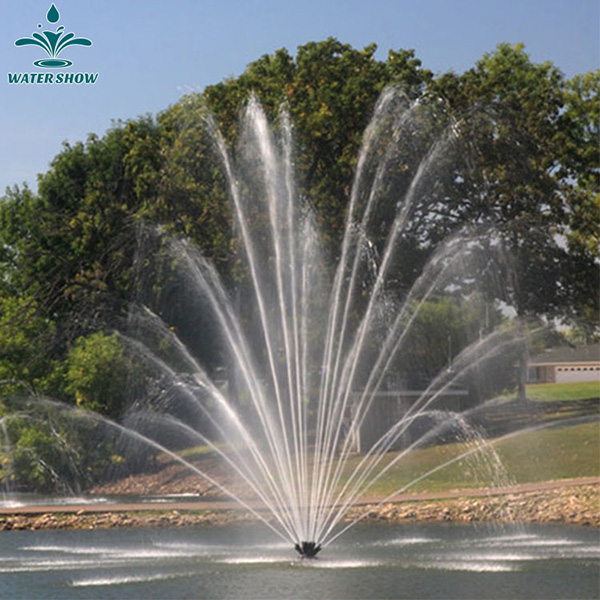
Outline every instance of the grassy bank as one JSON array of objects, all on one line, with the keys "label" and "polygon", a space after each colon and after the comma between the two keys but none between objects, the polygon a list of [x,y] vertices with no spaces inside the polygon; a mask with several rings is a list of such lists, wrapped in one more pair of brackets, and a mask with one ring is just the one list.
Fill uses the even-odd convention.
[{"label": "grassy bank", "polygon": [[562,401],[595,399],[600,398],[600,382],[592,381],[587,382],[567,383],[532,384],[527,386],[526,391],[527,398],[533,401],[543,402]]},{"label": "grassy bank", "polygon": [[[462,443],[451,443],[413,449],[404,456],[398,451],[386,453],[381,459],[381,467],[397,462],[367,491],[367,495],[386,496],[409,485],[405,492],[425,493],[470,488],[500,487],[513,484],[600,476],[600,427],[598,423],[586,422],[568,426],[555,423],[544,429],[528,430],[505,439],[499,438],[487,440],[488,449],[459,460],[454,459],[474,446]],[[205,497],[220,496],[219,490],[206,481],[167,457],[159,459],[159,471],[139,474],[95,488],[91,492],[98,494],[134,495],[180,493],[195,493]],[[219,480],[226,481],[229,488],[243,495],[247,490],[227,477],[222,464],[213,453],[202,447],[187,451],[186,457],[204,472]],[[355,455],[350,458],[340,481],[345,481],[363,459],[363,455]],[[429,472],[429,476],[416,480]],[[444,468],[437,468],[446,463]]]},{"label": "grassy bank", "polygon": [[[484,487],[599,475],[600,467],[600,429],[598,423],[586,423],[577,425],[554,427],[548,429],[525,432],[501,441],[490,440],[489,451],[474,454],[437,471],[413,485],[406,491],[421,492],[434,492],[460,488]],[[444,463],[451,461],[468,449],[469,445],[454,443],[413,450],[401,459],[371,488],[370,493],[385,495],[403,487],[422,475]],[[384,458],[386,465],[396,459],[399,453],[394,451]],[[361,456],[352,459],[348,472],[359,463]]]}]

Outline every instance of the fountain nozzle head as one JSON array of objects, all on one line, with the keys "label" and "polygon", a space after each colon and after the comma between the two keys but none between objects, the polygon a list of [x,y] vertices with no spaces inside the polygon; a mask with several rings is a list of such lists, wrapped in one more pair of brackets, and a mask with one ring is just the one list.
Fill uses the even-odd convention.
[{"label": "fountain nozzle head", "polygon": [[300,543],[296,543],[294,547],[296,551],[300,554],[302,558],[308,558],[310,559],[315,558],[318,553],[321,549],[320,545],[313,542],[304,541]]}]

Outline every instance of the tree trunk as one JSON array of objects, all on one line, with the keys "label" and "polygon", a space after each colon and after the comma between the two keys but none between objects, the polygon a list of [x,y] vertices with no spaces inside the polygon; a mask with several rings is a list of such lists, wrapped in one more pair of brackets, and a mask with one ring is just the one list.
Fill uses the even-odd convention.
[{"label": "tree trunk", "polygon": [[520,325],[522,340],[519,359],[519,369],[518,392],[517,398],[519,402],[524,403],[526,402],[526,386],[528,370],[529,355],[525,330],[522,324]]}]

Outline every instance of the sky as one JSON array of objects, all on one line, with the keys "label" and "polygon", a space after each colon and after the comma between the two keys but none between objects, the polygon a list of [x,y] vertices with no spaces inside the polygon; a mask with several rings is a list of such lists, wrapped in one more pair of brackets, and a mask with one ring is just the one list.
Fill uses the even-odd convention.
[{"label": "sky", "polygon": [[[414,49],[423,66],[438,74],[451,70],[460,73],[472,67],[486,52],[492,52],[499,43],[523,43],[533,62],[552,61],[568,78],[600,67],[600,2],[594,0],[314,0],[54,0],[61,19],[52,25],[45,19],[53,0],[2,0],[0,111],[0,196],[8,186],[25,183],[35,190],[38,173],[44,173],[64,142],[84,141],[89,133],[103,134],[115,120],[135,118],[146,113],[155,114],[177,102],[181,95],[241,74],[249,63],[284,46],[294,55],[298,46],[332,36],[359,49],[373,42],[378,46],[377,59],[384,60],[389,49]],[[36,67],[32,62],[47,57],[41,48],[34,46],[17,47],[13,42],[38,30],[38,24],[53,32],[60,26],[92,41],[91,47],[70,46],[59,55],[74,64],[62,70]],[[95,84],[64,85],[9,84],[8,73],[99,73]]]}]

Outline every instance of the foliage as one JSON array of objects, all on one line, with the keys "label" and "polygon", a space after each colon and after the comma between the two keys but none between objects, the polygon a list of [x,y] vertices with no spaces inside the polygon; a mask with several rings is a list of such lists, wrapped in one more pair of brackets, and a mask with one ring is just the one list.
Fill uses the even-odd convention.
[{"label": "foliage", "polygon": [[22,426],[12,459],[11,470],[15,473],[18,480],[17,485],[26,489],[32,489],[40,491],[50,491],[60,482],[62,473],[65,466],[62,459],[59,443],[53,436],[42,428],[33,426]]},{"label": "foliage", "polygon": [[[591,172],[572,158],[574,146],[585,156],[590,150],[588,136],[578,134],[582,121],[571,117],[577,105],[590,115],[591,105],[579,98],[579,103],[569,90],[572,86],[551,63],[536,64],[531,62],[522,45],[501,44],[494,53],[486,55],[460,78],[452,74],[443,76],[434,83],[435,89],[447,96],[454,107],[485,107],[484,117],[467,118],[465,124],[467,136],[477,148],[475,179],[462,197],[455,195],[448,208],[448,213],[461,220],[492,220],[503,234],[504,239],[514,256],[514,267],[519,276],[516,299],[520,313],[573,316],[586,304],[592,311],[597,309],[598,274],[592,264],[598,255],[571,252],[561,240],[565,235],[576,236],[573,219],[569,218],[566,203],[567,197],[580,197],[581,188],[573,189],[572,180],[577,169],[586,182]],[[583,212],[589,220],[593,217],[592,206],[588,204]]]},{"label": "foliage", "polygon": [[98,332],[85,337],[79,338],[71,349],[66,360],[67,369],[66,376],[67,383],[65,387],[66,391],[74,396],[77,405],[113,418],[118,418],[125,408],[124,399],[128,373],[132,370],[130,360],[127,359],[117,334],[106,335],[102,332]]},{"label": "foliage", "polygon": [[102,138],[91,135],[86,143],[65,144],[62,152],[52,161],[50,170],[40,177],[38,194],[34,195],[26,188],[9,190],[0,207],[0,241],[7,285],[33,297],[44,313],[56,315],[63,325],[61,333],[68,343],[94,324],[106,310],[125,297],[130,289],[130,271],[134,252],[136,215],[144,204],[153,201],[153,183],[160,171],[160,150],[157,138],[159,132],[150,118],[141,119],[115,126]]},{"label": "foliage", "polygon": [[561,177],[573,179],[579,188],[589,188],[598,193],[598,166],[600,162],[600,148],[598,144],[598,138],[600,134],[600,106],[598,99],[600,88],[600,70],[578,75],[567,81],[563,91],[564,109],[559,119],[565,124],[563,150],[561,154]]},{"label": "foliage", "polygon": [[108,433],[101,423],[88,417],[89,415],[60,404],[38,399],[6,399],[4,426],[1,431],[0,464],[0,479],[8,488],[26,491],[73,493],[80,490],[106,472],[111,464],[111,456],[114,452],[116,438]]},{"label": "foliage", "polygon": [[[359,50],[331,38],[301,45],[294,56],[284,48],[250,63],[243,74],[189,95],[154,118],[147,116],[115,124],[102,136],[90,135],[86,141],[65,145],[39,180],[37,192],[15,186],[0,200],[0,379],[21,382],[1,390],[3,399],[27,388],[119,419],[128,403],[122,387],[131,364],[117,336],[106,334],[141,295],[138,276],[152,261],[136,250],[146,221],[189,239],[214,262],[227,282],[244,277],[223,169],[207,129],[209,112],[232,152],[243,152],[238,116],[250,96],[255,93],[276,128],[282,121],[280,106],[289,110],[295,141],[294,163],[300,195],[314,208],[330,255],[338,252],[362,136],[381,91],[392,84],[403,91],[407,102],[420,97],[436,109],[416,114],[421,137],[408,132],[400,142],[408,148],[395,165],[384,209],[386,223],[392,217],[424,159],[430,158],[435,136],[447,136],[449,152],[439,152],[438,164],[414,205],[401,247],[403,272],[391,272],[390,297],[403,297],[429,257],[448,235],[470,225],[492,227],[514,258],[512,265],[489,264],[478,273],[482,277],[512,273],[509,298],[494,290],[496,300],[508,301],[522,314],[561,319],[583,339],[594,339],[598,332],[599,188],[600,71],[566,79],[552,63],[533,63],[521,45],[502,44],[464,73],[431,74],[411,50],[390,51],[384,61],[377,58],[375,44]],[[471,291],[464,281],[460,301],[436,298],[424,305],[413,334],[414,356],[422,358],[424,379],[447,364],[448,356],[478,337],[477,326],[464,310]],[[50,457],[54,445],[41,430],[23,431],[16,437]],[[23,452],[18,461],[30,472],[30,485],[46,486],[42,469]],[[179,292],[166,286],[154,292],[177,310]],[[382,243],[376,226],[368,231],[378,252]],[[196,331],[191,324],[181,323],[190,336]]]},{"label": "foliage", "polygon": [[279,108],[282,104],[289,110],[294,127],[296,147],[295,165],[301,190],[316,208],[328,234],[339,237],[362,134],[372,114],[376,100],[385,87],[392,84],[401,85],[413,99],[418,96],[432,78],[431,72],[421,68],[421,63],[410,50],[390,51],[385,62],[375,59],[376,45],[372,44],[359,51],[330,37],[322,42],[312,42],[299,47],[294,59],[284,48],[251,63],[240,77],[206,88],[203,98],[210,110],[214,112],[220,128],[231,143],[237,138],[238,115],[250,93],[255,93],[272,119],[277,121]]},{"label": "foliage", "polygon": [[426,389],[427,385],[438,375],[448,370],[457,386],[468,389],[470,396],[475,403],[494,396],[511,385],[515,375],[515,352],[508,349],[503,352],[500,360],[497,356],[494,361],[468,365],[464,372],[452,372],[453,362],[468,346],[476,344],[501,325],[504,318],[500,310],[495,306],[488,304],[482,295],[475,293],[464,299],[450,296],[438,296],[420,304],[403,345],[406,349],[398,359],[398,371],[402,380],[403,389]]},{"label": "foliage", "polygon": [[55,323],[48,318],[39,315],[37,303],[33,300],[25,297],[0,293],[0,395],[22,390],[22,386],[27,384],[43,391],[50,385],[56,364],[52,357],[52,346],[55,330]]},{"label": "foliage", "polygon": [[193,240],[205,254],[215,262],[223,273],[227,273],[231,258],[231,219],[223,170],[217,160],[213,142],[207,135],[206,108],[201,98],[189,97],[159,115],[158,123],[163,135],[164,143],[162,149],[164,164],[161,172],[159,192],[154,202],[146,204],[140,216],[152,222],[159,222],[166,230]]},{"label": "foliage", "polygon": [[[357,50],[332,38],[299,47],[295,57],[283,49],[252,62],[243,74],[207,88],[202,94],[190,95],[154,119],[147,117],[115,125],[104,137],[90,136],[85,144],[66,145],[41,180],[37,196],[26,188],[9,190],[0,206],[0,264],[5,275],[0,285],[27,292],[46,314],[56,314],[62,322],[63,353],[76,338],[94,328],[133,293],[132,268],[138,220],[149,219],[194,240],[228,278],[236,266],[236,249],[223,174],[206,130],[206,113],[208,109],[231,147],[239,137],[238,116],[251,92],[256,94],[275,123],[282,103],[290,112],[296,140],[295,164],[300,192],[316,209],[326,233],[333,241],[339,239],[363,130],[385,85],[402,86],[409,99],[424,94],[445,99],[445,112],[457,121],[457,154],[463,158],[436,171],[438,186],[427,190],[427,205],[415,208],[413,237],[405,240],[416,265],[406,264],[406,271],[414,273],[444,236],[468,223],[494,223],[515,255],[515,270],[520,273],[517,301],[521,311],[593,319],[596,313],[597,255],[598,73],[585,74],[567,81],[552,63],[533,64],[521,45],[502,44],[461,76],[449,73],[434,77],[409,50],[390,51],[385,62],[375,59],[376,45]],[[442,171],[452,176],[442,181]]]}]

